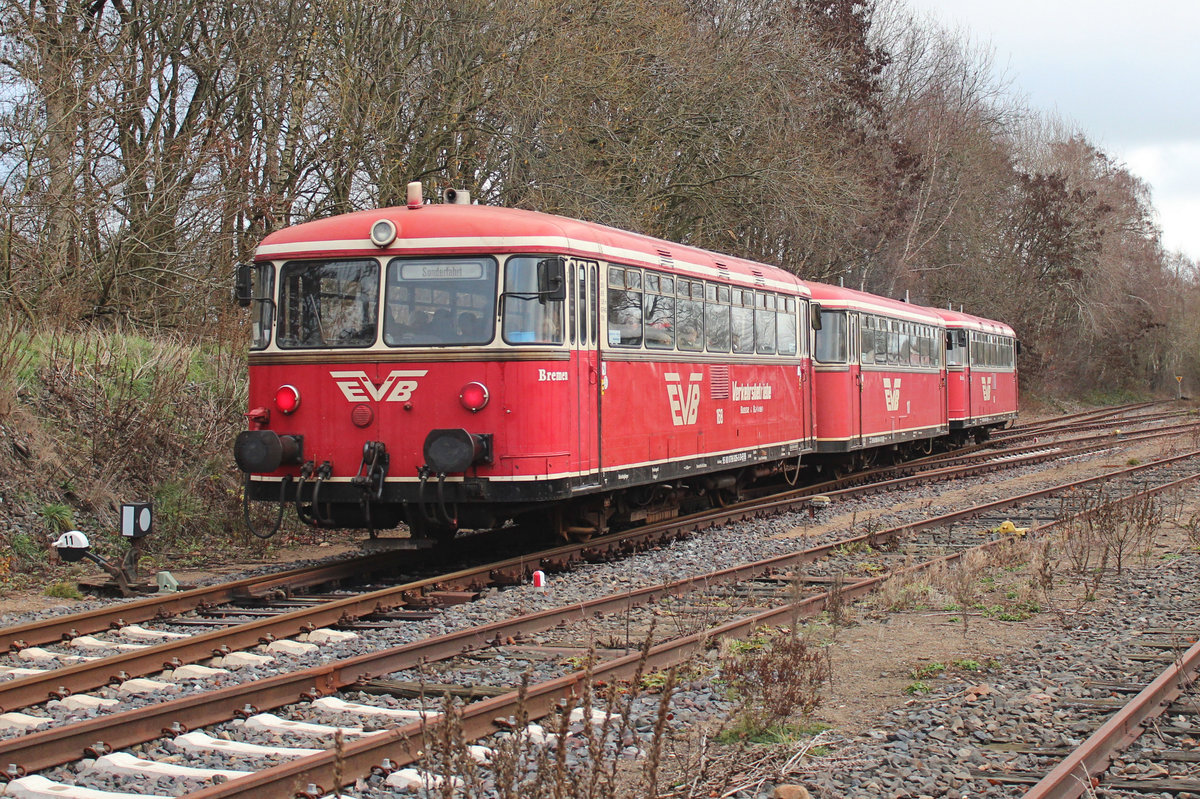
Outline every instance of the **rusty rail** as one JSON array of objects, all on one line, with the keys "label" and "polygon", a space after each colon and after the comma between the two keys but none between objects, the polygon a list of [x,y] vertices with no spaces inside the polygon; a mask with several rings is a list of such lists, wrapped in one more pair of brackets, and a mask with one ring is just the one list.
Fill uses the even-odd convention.
[{"label": "rusty rail", "polygon": [[[438,723],[435,717],[394,729],[388,733],[347,743],[339,750],[329,750],[189,794],[194,799],[292,799],[297,791],[312,783],[323,792],[340,788],[331,783],[334,773],[366,774],[386,757],[399,767],[413,763],[421,758],[422,733],[426,726]],[[592,670],[593,679],[600,682],[631,677],[638,668],[661,669],[676,665],[696,655],[717,638],[746,635],[763,625],[775,625],[819,614],[829,604],[835,589],[738,619],[719,626],[651,647],[645,655],[639,652],[596,665]],[[538,719],[552,712],[564,698],[577,693],[587,675],[583,670],[532,686],[523,692],[516,691],[469,705],[462,710],[461,726],[464,737],[471,741],[495,731],[494,720],[524,713],[529,719]],[[915,573],[963,558],[975,551],[985,551],[1013,543],[1016,537],[1006,537],[909,567],[902,573]],[[859,581],[841,589],[844,602],[863,597],[892,574]],[[1137,494],[1156,493],[1200,479],[1200,472]],[[1037,528],[1043,531],[1057,525],[1059,521]],[[1200,652],[1199,643],[1192,649]]]},{"label": "rusty rail", "polygon": [[1074,799],[1092,791],[1100,782],[1114,755],[1124,750],[1144,732],[1146,723],[1161,715],[1170,703],[1177,699],[1191,683],[1200,665],[1200,641],[1163,672],[1024,795],[1025,799]]},{"label": "rusty rail", "polygon": [[[122,713],[103,716],[63,728],[46,730],[0,741],[0,762],[14,763],[29,771],[54,766],[76,759],[99,740],[115,749],[151,740],[176,723],[192,728],[231,720],[247,703],[259,710],[269,710],[353,686],[363,680],[453,656],[519,634],[545,630],[561,622],[619,611],[692,589],[778,571],[816,560],[846,542],[840,541],[662,585],[654,586],[459,631],[442,637],[206,693],[194,695]],[[1007,537],[986,542],[978,547],[946,555],[895,574],[917,571],[942,563],[950,563],[975,550],[984,551],[1011,543],[1015,539]],[[958,512],[852,539],[895,536],[905,529],[918,529],[964,517],[967,512]],[[767,613],[801,612],[808,607],[823,610],[828,592]],[[878,576],[849,585],[847,598],[858,598],[894,574]],[[1152,495],[1200,479],[1200,472],[1139,493]],[[1157,465],[1200,455],[1199,451],[1164,460]],[[1149,464],[1110,473],[1115,476],[1148,468]],[[1093,478],[1059,486],[1060,491],[1101,478]],[[1044,532],[1060,522],[1051,522],[1036,529]],[[1041,490],[1025,496],[1036,497],[1047,493]],[[758,613],[756,623],[769,623]],[[721,634],[721,627],[704,635]]]},{"label": "rusty rail", "polygon": [[389,568],[391,558],[382,561],[378,555],[346,560],[318,567],[307,567],[247,578],[224,584],[195,588],[168,595],[157,595],[79,613],[43,619],[25,624],[0,629],[0,649],[9,649],[18,645],[34,646],[101,631],[117,626],[155,620],[194,610],[205,605],[215,605],[264,595],[274,589],[286,587],[305,587]]}]

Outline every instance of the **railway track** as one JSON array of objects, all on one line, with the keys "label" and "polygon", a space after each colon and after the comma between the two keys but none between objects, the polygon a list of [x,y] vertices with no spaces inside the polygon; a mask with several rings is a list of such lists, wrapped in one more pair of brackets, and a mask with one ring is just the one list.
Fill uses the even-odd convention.
[{"label": "railway track", "polygon": [[[620,616],[666,595],[727,582],[776,575],[825,558],[859,541],[896,549],[897,564],[916,551],[928,551],[932,547],[955,550],[927,560],[929,564],[952,561],[974,547],[955,548],[947,535],[933,534],[930,541],[909,540],[923,530],[951,530],[964,514],[951,514],[946,517],[853,537],[724,571],[604,597],[592,603],[578,603],[567,609],[552,608],[515,619],[465,629],[441,639],[423,640],[375,653],[211,691],[200,690],[167,702],[156,702],[128,711],[98,717],[77,725],[32,731],[0,743],[0,762],[14,763],[13,773],[53,767],[80,756],[80,752],[129,746],[159,738],[163,730],[180,730],[229,722],[240,713],[253,719],[266,710],[288,707],[304,694],[311,702],[360,684],[363,680],[392,673],[541,630],[553,628],[571,617],[578,619],[605,614]],[[283,796],[280,785],[328,785],[336,763],[348,773],[362,765],[378,766],[384,756],[394,765],[416,755],[412,742],[422,726],[420,718],[380,736],[354,736],[331,753],[309,753],[291,763],[268,768],[201,791],[198,795],[215,796],[259,794]],[[644,668],[658,668],[691,656],[714,635],[732,635],[807,610],[820,610],[831,595],[826,577],[842,568],[833,562],[809,574],[806,598],[729,621],[717,627],[657,645],[646,654],[620,656],[593,669],[592,679],[620,679]],[[464,732],[491,732],[496,716],[512,715],[517,699],[531,716],[550,711],[565,690],[578,687],[582,678],[577,671],[531,686],[522,698],[507,694],[471,704],[463,715]],[[1151,472],[1172,470],[1200,454],[1192,453],[1164,462],[1116,470],[1111,477],[1148,479]],[[168,653],[160,648],[152,652],[137,650],[104,663],[101,672],[121,663],[150,662]],[[1036,502],[1054,493],[1047,489],[1027,498],[1012,498],[973,510],[976,516],[1016,502]],[[847,597],[861,595],[883,580],[883,574],[845,585]],[[54,671],[60,683],[88,672],[84,663]],[[534,561],[493,565],[489,571],[528,570]],[[1200,474],[1156,477],[1164,486],[1198,478]],[[1050,519],[1054,516],[1051,508],[1038,508],[1027,515]],[[763,509],[725,509],[734,518]],[[912,548],[906,553],[898,548],[900,540],[908,540]],[[372,597],[351,608],[364,608],[379,597]],[[1082,485],[1058,486],[1059,491],[1078,490]],[[537,564],[556,558],[541,552]],[[616,543],[596,541],[588,545],[606,547]],[[986,548],[1007,539],[998,535]],[[30,783],[13,780],[18,789]],[[893,574],[900,566],[884,570]],[[969,535],[978,540],[978,529]]]},{"label": "railway track", "polygon": [[[398,552],[375,554],[334,563],[314,565],[171,594],[160,594],[86,612],[48,618],[0,629],[0,648],[9,650],[41,645],[145,622],[177,617],[181,614],[237,602],[265,601],[278,596],[289,596],[310,588],[366,576],[422,569],[435,555],[423,550],[403,550]],[[864,482],[877,482],[896,475],[950,463],[967,464],[994,457],[981,447],[973,451],[958,450],[807,487],[792,495],[799,496],[840,489]],[[1081,417],[1124,415],[1121,423],[1130,426],[1157,420],[1158,416],[1139,418],[1126,415],[1155,403],[1140,403],[1119,408],[1073,414],[1042,422],[1032,427],[1015,428],[1022,436],[1036,432],[1042,435],[1053,434],[1057,426],[1068,425]],[[1039,451],[1039,444],[1019,449],[1007,447],[1008,455],[1026,454]],[[1081,446],[1106,440],[1103,436],[1078,438],[1070,444]],[[1162,428],[1156,434],[1168,434],[1193,428],[1186,424]]]},{"label": "railway track", "polygon": [[[1179,630],[1151,631],[1172,638],[1147,643],[1161,648],[1161,654],[1155,660],[1168,662],[1165,668],[1139,690],[1128,684],[1111,685],[1112,691],[1137,692],[1128,700],[1093,700],[1083,706],[1103,712],[1115,710],[1085,741],[1064,756],[1045,776],[1006,774],[1003,779],[1035,783],[1024,795],[1028,799],[1069,799],[1092,794],[1100,787],[1110,791],[1133,791],[1144,795],[1163,792],[1173,795],[1200,792],[1200,776],[1173,774],[1162,763],[1167,762],[1182,764],[1199,762],[1194,749],[1196,702],[1196,681],[1200,673],[1200,646],[1194,631],[1184,633],[1194,643],[1180,653]],[[1121,770],[1113,774],[1111,768],[1145,733],[1153,733],[1164,745],[1123,759]],[[1130,778],[1129,764],[1143,759],[1151,767]],[[1056,759],[1058,752],[1034,749],[1036,754]],[[1167,724],[1162,717],[1171,715],[1182,720]]]},{"label": "railway track", "polygon": [[[233,618],[193,619],[209,629],[189,629],[187,633],[146,631],[126,619],[155,618],[168,625],[179,622],[161,609],[151,617],[155,597],[59,620],[40,629],[37,622],[0,634],[24,665],[18,665],[12,679],[0,683],[0,709],[12,711],[69,694],[78,693],[216,657],[223,661],[226,653],[261,644],[274,651],[302,651],[307,648],[286,643],[286,639],[336,625],[345,627],[378,619],[389,626],[402,625],[405,619],[476,598],[485,588],[525,583],[536,569],[562,571],[577,563],[619,557],[638,548],[658,546],[706,527],[739,521],[765,514],[811,508],[814,496],[826,502],[903,488],[935,480],[947,480],[1095,451],[1113,444],[1106,436],[1052,447],[1034,447],[1004,455],[999,461],[993,452],[961,457],[956,464],[914,472],[908,465],[897,468],[911,473],[889,479],[880,479],[898,470],[879,470],[872,474],[875,480],[864,485],[848,485],[863,478],[825,484],[628,531],[402,583],[372,591],[264,609],[260,614],[244,608],[232,610]],[[360,559],[307,572],[299,571],[197,591],[200,597],[164,597],[166,609],[189,605],[196,608],[205,597],[262,597],[291,585],[306,585],[341,578],[362,567]],[[100,660],[69,652],[53,652],[17,636],[39,634],[41,642],[50,642],[54,633],[78,650],[96,650],[107,653]],[[102,641],[90,633],[114,629],[125,640]],[[1139,434],[1146,437],[1176,434],[1176,427]],[[1133,433],[1126,441],[1140,440]]]}]

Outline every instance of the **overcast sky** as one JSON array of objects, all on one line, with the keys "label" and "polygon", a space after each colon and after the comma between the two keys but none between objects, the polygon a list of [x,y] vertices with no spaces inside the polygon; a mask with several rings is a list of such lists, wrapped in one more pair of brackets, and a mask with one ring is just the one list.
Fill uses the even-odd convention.
[{"label": "overcast sky", "polygon": [[905,0],[912,10],[938,18],[948,28],[969,31],[976,41],[994,47],[996,67],[1004,70],[1014,91],[1027,97],[1029,106],[1050,111],[1082,130],[1087,138],[1151,184],[1166,247],[1200,261],[1200,23],[1200,4],[1194,0],[973,0]]}]

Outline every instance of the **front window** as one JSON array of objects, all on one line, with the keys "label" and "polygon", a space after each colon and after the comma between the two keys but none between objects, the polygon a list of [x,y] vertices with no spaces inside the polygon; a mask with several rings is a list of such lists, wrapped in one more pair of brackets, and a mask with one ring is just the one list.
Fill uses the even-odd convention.
[{"label": "front window", "polygon": [[563,299],[550,299],[543,290],[539,290],[538,269],[539,261],[547,260],[545,256],[519,256],[508,259],[505,268],[503,323],[503,337],[506,342],[514,344],[561,344],[563,340]]},{"label": "front window", "polygon": [[488,344],[493,339],[494,329],[497,264],[491,256],[447,259],[413,258],[395,258],[388,262],[384,340],[387,345],[404,347]]},{"label": "front window", "polygon": [[294,261],[284,264],[280,272],[278,347],[285,348],[367,347],[375,343],[378,309],[379,264],[373,260]]}]

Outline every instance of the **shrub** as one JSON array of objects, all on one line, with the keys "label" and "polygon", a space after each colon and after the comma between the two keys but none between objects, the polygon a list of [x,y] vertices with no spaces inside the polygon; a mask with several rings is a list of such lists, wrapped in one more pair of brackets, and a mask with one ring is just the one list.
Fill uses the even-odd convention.
[{"label": "shrub", "polygon": [[40,515],[50,529],[52,533],[56,535],[74,528],[74,515],[71,507],[62,503],[48,503],[41,508]]},{"label": "shrub", "polygon": [[762,735],[798,714],[806,719],[822,702],[821,688],[829,681],[831,671],[826,652],[794,631],[766,631],[755,637],[765,639],[765,644],[759,648],[728,646],[721,659],[722,675],[739,703],[739,721],[736,727],[745,738]]},{"label": "shrub", "polygon": [[83,596],[75,583],[63,581],[54,583],[46,587],[44,594],[50,597],[80,600]]}]

